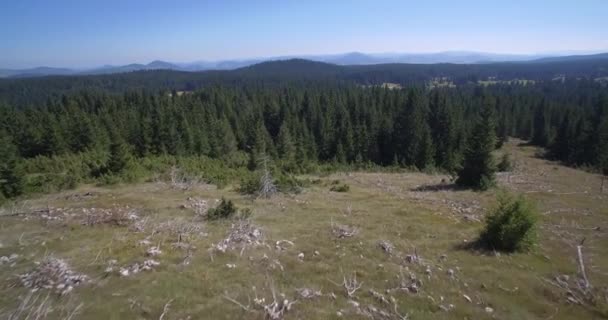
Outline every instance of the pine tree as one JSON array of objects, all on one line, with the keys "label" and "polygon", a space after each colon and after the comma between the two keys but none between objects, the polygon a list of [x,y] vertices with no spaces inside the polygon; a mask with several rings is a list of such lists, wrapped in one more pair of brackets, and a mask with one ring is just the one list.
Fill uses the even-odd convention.
[{"label": "pine tree", "polygon": [[286,169],[293,169],[295,162],[296,149],[287,124],[283,123],[280,128],[277,139],[277,146],[280,158],[282,159],[283,165]]},{"label": "pine tree", "polygon": [[598,147],[597,145],[598,160],[597,167],[599,168],[603,175],[608,175],[608,116],[607,114],[600,122],[598,129]]},{"label": "pine tree", "polygon": [[400,112],[396,119],[394,135],[394,141],[396,145],[396,154],[401,162],[407,166],[415,166],[421,169],[433,165],[434,148],[428,121],[428,106],[420,93],[412,90],[409,94],[408,100],[406,105]]},{"label": "pine tree", "polygon": [[0,132],[0,194],[7,198],[15,197],[22,194],[24,190],[24,173],[19,164],[18,159],[17,149],[5,132]]},{"label": "pine tree", "polygon": [[110,147],[110,156],[108,162],[107,168],[110,173],[115,174],[119,174],[123,172],[128,165],[131,160],[131,156],[129,152],[129,146],[125,143],[123,139],[117,135],[115,135],[112,140]]},{"label": "pine tree", "polygon": [[462,169],[458,173],[457,184],[464,187],[468,187],[480,190],[486,190],[494,185],[496,168],[492,153],[495,148],[496,143],[494,111],[491,103],[485,101],[478,120],[467,142],[467,147]]},{"label": "pine tree", "polygon": [[562,161],[569,164],[572,160],[573,138],[573,130],[571,118],[573,115],[569,110],[564,116],[558,128],[556,137],[550,147],[550,156],[555,159]]},{"label": "pine tree", "polygon": [[217,125],[216,129],[214,142],[213,149],[214,150],[213,155],[219,158],[228,158],[232,156],[237,150],[237,142],[233,131],[227,119],[223,118]]},{"label": "pine tree", "polygon": [[544,98],[535,111],[533,121],[533,135],[531,140],[532,144],[540,146],[547,146],[549,142],[549,128],[547,118],[547,103]]},{"label": "pine tree", "polygon": [[431,105],[431,122],[432,137],[435,142],[435,161],[436,165],[449,171],[455,170],[459,162],[461,155],[461,151],[459,147],[459,137],[460,129],[457,125],[456,109],[445,96],[440,96],[436,92]]},{"label": "pine tree", "polygon": [[275,154],[274,152],[272,140],[263,122],[259,121],[254,132],[253,143],[250,147],[250,157],[248,166],[251,171],[257,169],[263,158],[268,157]]}]

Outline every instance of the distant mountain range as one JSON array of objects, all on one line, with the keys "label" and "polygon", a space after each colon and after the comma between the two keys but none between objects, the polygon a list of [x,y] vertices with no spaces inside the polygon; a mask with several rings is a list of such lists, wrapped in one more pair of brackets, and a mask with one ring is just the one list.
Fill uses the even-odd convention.
[{"label": "distant mountain range", "polygon": [[608,58],[608,53],[585,55],[530,55],[500,54],[462,51],[448,51],[436,53],[400,53],[368,54],[357,52],[329,55],[315,55],[287,56],[240,60],[202,61],[187,63],[172,63],[158,60],[145,64],[132,64],[120,66],[107,65],[98,68],[86,69],[79,69],[44,67],[39,67],[27,69],[0,69],[0,78],[21,78],[54,75],[95,75],[121,73],[146,70],[169,70],[182,71],[233,70],[269,61],[285,60],[297,58],[340,65],[366,65],[399,63],[418,64],[435,64],[440,63],[463,64],[483,64],[501,62],[526,63],[535,63],[569,61],[577,61],[602,58]]},{"label": "distant mountain range", "polygon": [[[88,74],[81,72],[70,76],[60,75],[40,77],[18,76],[0,79],[0,100],[21,107],[43,103],[50,99],[92,88],[107,93],[122,93],[134,90],[154,92],[163,91],[191,91],[210,86],[246,86],[250,84],[256,86],[282,86],[288,83],[317,83],[368,86],[392,85],[399,86],[457,86],[501,84],[510,83],[542,83],[580,81],[593,81],[599,85],[608,84],[608,53],[594,55],[551,57],[532,60],[503,62],[468,64],[443,63],[433,64],[393,63],[352,65],[356,61],[362,61],[360,56],[352,55],[343,60],[347,65],[325,62],[302,59],[290,59],[266,61],[244,67],[228,70],[208,70],[195,72],[182,70],[194,67],[156,62],[145,65],[131,65],[119,67],[108,66],[90,71],[97,74]],[[61,72],[65,74],[65,70],[52,70],[36,69],[42,72]]]}]

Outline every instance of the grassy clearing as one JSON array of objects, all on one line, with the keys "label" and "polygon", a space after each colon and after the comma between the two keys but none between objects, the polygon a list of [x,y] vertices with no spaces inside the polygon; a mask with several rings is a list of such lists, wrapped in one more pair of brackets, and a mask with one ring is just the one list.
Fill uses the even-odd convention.
[{"label": "grassy clearing", "polygon": [[[0,265],[0,313],[4,317],[18,307],[29,291],[20,285],[17,275],[28,271],[47,254],[65,259],[73,269],[90,276],[92,283],[77,287],[65,297],[50,296],[48,302],[56,309],[48,318],[62,318],[76,310],[75,319],[158,319],[165,310],[164,319],[264,319],[263,311],[247,312],[224,296],[246,305],[256,295],[271,299],[271,288],[290,300],[299,299],[286,314],[285,319],[315,319],[366,318],[348,300],[356,300],[363,311],[370,305],[392,313],[394,305],[382,303],[370,293],[372,289],[388,298],[394,297],[400,314],[409,314],[410,319],[595,319],[608,317],[604,291],[608,284],[608,194],[599,194],[600,179],[595,175],[535,158],[535,148],[518,146],[515,140],[505,146],[516,166],[511,173],[498,176],[501,186],[536,202],[540,213],[539,244],[528,254],[494,254],[461,249],[478,236],[485,212],[494,204],[496,191],[481,193],[453,189],[447,176],[418,173],[344,173],[310,179],[322,179],[297,195],[253,200],[231,187],[220,190],[212,186],[200,186],[183,192],[160,184],[120,185],[109,188],[85,186],[77,190],[28,200],[26,208],[92,208],[131,207],[147,220],[145,232],[134,232],[123,226],[103,225],[85,226],[78,223],[79,214],[55,221],[20,216],[0,218],[0,256],[19,254],[14,266]],[[226,237],[233,221],[195,221],[203,225],[203,235],[181,239],[197,248],[190,252],[170,247],[178,239],[174,233],[153,229],[167,221],[196,219],[193,210],[180,208],[189,197],[205,198],[212,206],[223,197],[232,200],[238,208],[251,208],[252,223],[261,228],[265,245],[250,247],[243,251],[211,252],[210,248]],[[598,292],[598,304],[582,306],[567,302],[566,291],[549,282],[561,274],[576,278],[578,273],[576,247],[584,239],[585,261],[590,282]],[[104,273],[108,261],[114,259],[122,266],[145,260],[147,247],[159,245],[163,254],[153,258],[162,264],[155,269],[127,277]],[[340,283],[354,274],[363,286],[349,299]],[[386,291],[400,286],[401,277],[410,282],[411,275],[421,281],[418,292]],[[358,231],[354,236],[338,239],[332,233],[332,224],[348,225]],[[320,290],[323,295],[309,300],[298,297],[297,288]],[[329,192],[334,180],[349,186],[349,192]],[[378,246],[382,239],[395,245],[391,255]],[[290,240],[294,245],[281,244],[282,250],[275,248],[278,240]],[[407,255],[417,255],[421,262],[407,262]],[[142,239],[149,239],[150,245],[139,245]],[[45,298],[48,292],[42,290],[38,294]],[[182,264],[190,254],[190,264]]]}]

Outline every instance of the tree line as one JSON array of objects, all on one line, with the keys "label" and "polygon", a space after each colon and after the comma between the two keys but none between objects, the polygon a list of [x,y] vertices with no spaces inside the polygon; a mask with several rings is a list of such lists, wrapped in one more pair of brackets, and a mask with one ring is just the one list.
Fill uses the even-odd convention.
[{"label": "tree line", "polygon": [[[202,157],[254,170],[260,157],[270,157],[278,169],[293,173],[310,171],[318,164],[338,164],[392,166],[482,175],[480,167],[492,168],[491,152],[511,136],[525,139],[548,150],[547,156],[574,166],[583,166],[606,172],[608,167],[608,90],[597,82],[582,81],[531,85],[461,86],[457,88],[423,88],[392,89],[336,83],[331,85],[315,83],[275,86],[212,86],[189,93],[129,91],[118,95],[89,90],[49,99],[44,103],[31,106],[0,104],[0,181],[4,198],[19,195],[19,177],[54,173],[58,162],[71,162],[71,168],[64,168],[65,175],[78,168],[79,179],[87,177],[116,176],[149,159],[168,156],[180,158]],[[467,179],[458,179],[467,186]]]}]

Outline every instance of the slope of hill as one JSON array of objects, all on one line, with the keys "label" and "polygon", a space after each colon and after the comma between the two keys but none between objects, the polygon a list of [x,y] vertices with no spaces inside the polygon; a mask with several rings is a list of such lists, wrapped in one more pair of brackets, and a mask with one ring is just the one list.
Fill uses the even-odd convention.
[{"label": "slope of hill", "polygon": [[[0,278],[13,280],[16,274],[32,274],[37,262],[49,257],[67,261],[66,269],[91,278],[75,287],[70,295],[49,294],[44,288],[30,294],[31,300],[44,302],[53,316],[75,308],[82,319],[153,318],[185,319],[189,318],[238,319],[264,319],[264,311],[249,306],[252,295],[272,303],[275,292],[288,302],[297,300],[283,319],[404,319],[393,314],[410,315],[410,319],[605,319],[607,304],[599,292],[594,303],[578,303],[580,277],[575,247],[585,238],[584,255],[588,275],[597,291],[603,290],[607,283],[608,247],[606,243],[608,199],[597,190],[601,182],[598,176],[537,158],[535,148],[518,146],[518,141],[510,141],[501,152],[510,152],[519,165],[513,174],[506,173],[499,180],[500,186],[512,192],[525,193],[527,198],[537,203],[543,214],[538,231],[539,244],[532,254],[501,254],[467,250],[465,245],[475,240],[487,212],[492,208],[496,191],[480,192],[432,188],[450,176],[417,172],[389,173],[355,172],[310,177],[317,181],[303,193],[255,200],[236,192],[234,187],[217,188],[207,184],[194,184],[187,190],[172,188],[170,183],[156,182],[105,187],[88,185],[69,191],[24,200],[12,211],[7,207],[1,226],[2,254],[13,259],[0,268]],[[246,221],[206,222],[191,201],[213,204],[223,197],[232,200],[238,208],[249,208],[254,214]],[[2,314],[19,307],[33,313],[39,304],[21,302],[29,290],[19,285],[0,285]],[[342,193],[328,191],[334,181],[348,184],[351,191]],[[348,280],[361,288],[352,293],[341,283]],[[381,315],[373,318],[360,315],[370,309]],[[155,261],[140,273],[142,262]],[[354,230],[347,236],[341,236],[340,230]]]},{"label": "slope of hill", "polygon": [[568,56],[548,57],[532,60],[527,62],[531,63],[535,63],[558,62],[566,62],[579,61],[602,60],[608,60],[608,53],[599,53],[601,54],[585,55],[574,55]]},{"label": "slope of hill", "polygon": [[176,65],[166,62],[157,60],[145,65],[143,64],[131,64],[123,66],[107,66],[97,69],[85,71],[81,72],[81,74],[109,74],[131,72],[135,71],[154,70],[179,70],[180,68]]},{"label": "slope of hill", "polygon": [[7,77],[13,77],[17,78],[28,77],[34,77],[52,75],[67,75],[74,74],[74,71],[70,69],[64,68],[40,67],[25,69],[0,69],[0,78]]}]

